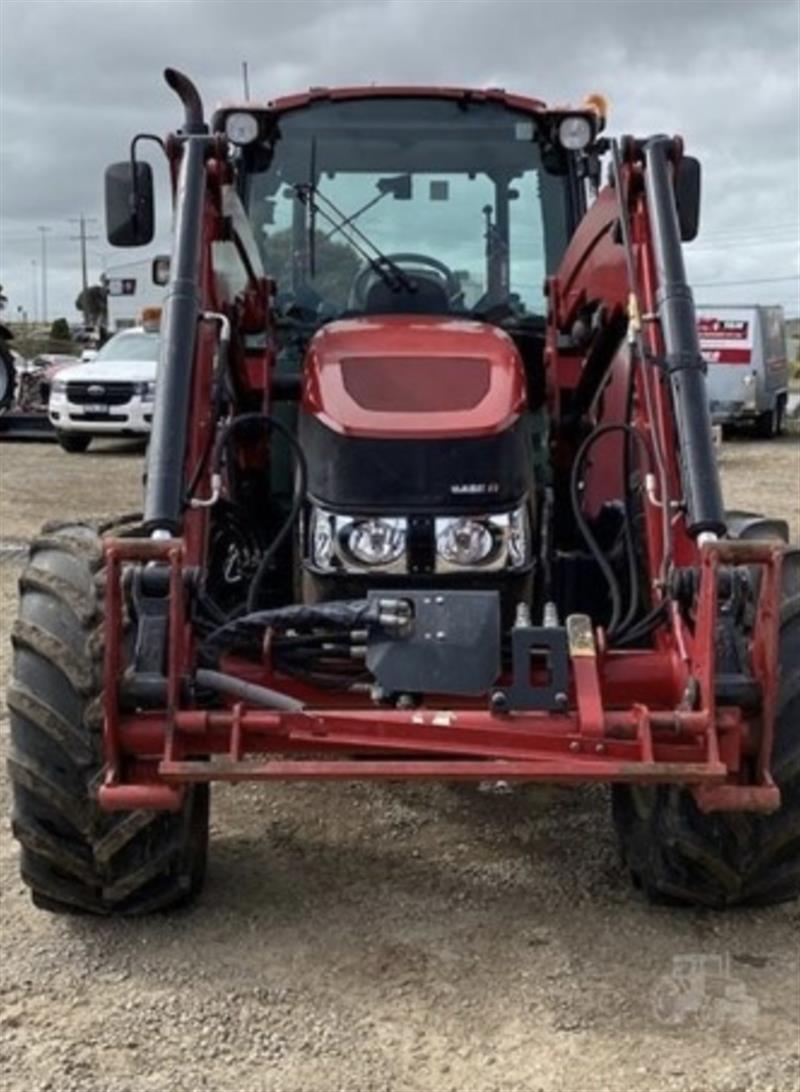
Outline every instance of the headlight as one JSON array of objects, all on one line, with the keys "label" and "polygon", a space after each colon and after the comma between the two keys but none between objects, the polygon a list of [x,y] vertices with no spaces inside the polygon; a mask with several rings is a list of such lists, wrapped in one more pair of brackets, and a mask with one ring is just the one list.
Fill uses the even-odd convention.
[{"label": "headlight", "polygon": [[66,395],[67,385],[65,380],[54,379],[51,384],[51,394],[56,395]]},{"label": "headlight", "polygon": [[389,569],[395,571],[406,571],[407,519],[400,517],[364,517],[340,516],[316,508],[312,510],[309,532],[311,561],[319,568],[328,571],[343,569],[347,571],[362,571],[366,569]]},{"label": "headlight", "polygon": [[225,123],[225,130],[228,140],[237,145],[248,145],[257,139],[259,132],[259,126],[258,119],[252,114],[244,112],[234,112],[227,116]]},{"label": "headlight", "polygon": [[452,519],[448,518],[436,519],[436,548],[438,556],[449,563],[463,567],[476,566],[487,559],[495,547],[495,540],[487,523],[466,517]]},{"label": "headlight", "polygon": [[[427,525],[430,538],[425,538],[426,532],[417,527],[411,558],[409,555],[409,521],[405,517],[340,515],[315,507],[311,508],[307,536],[309,560],[315,568],[328,573],[378,571],[395,573],[422,572],[455,573],[460,572],[517,570],[526,568],[531,563],[531,541],[528,511],[525,505],[510,512],[489,515],[436,517],[422,521],[421,526]],[[420,550],[426,560],[422,564],[417,554]]]},{"label": "headlight", "polygon": [[591,143],[593,132],[591,122],[585,117],[581,115],[569,115],[560,122],[558,128],[558,138],[561,145],[566,149],[572,151],[581,151]]},{"label": "headlight", "polygon": [[404,554],[406,545],[406,535],[405,520],[397,518],[372,518],[353,522],[343,527],[338,533],[339,543],[343,551],[350,554],[359,563],[369,566],[387,566],[398,560]]},{"label": "headlight", "polygon": [[137,383],[135,387],[136,392],[144,402],[154,402],[156,385],[155,381]]},{"label": "headlight", "polygon": [[478,569],[494,571],[505,569],[522,569],[530,563],[530,537],[527,511],[524,506],[511,512],[479,517],[444,517],[435,519],[436,571],[449,571],[467,569]]}]

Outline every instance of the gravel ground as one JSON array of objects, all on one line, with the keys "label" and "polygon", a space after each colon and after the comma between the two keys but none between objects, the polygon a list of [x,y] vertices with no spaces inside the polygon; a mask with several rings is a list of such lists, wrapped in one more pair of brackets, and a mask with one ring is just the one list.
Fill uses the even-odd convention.
[{"label": "gravel ground", "polygon": [[[800,907],[725,914],[650,908],[631,887],[617,859],[604,790],[518,789],[509,794],[443,786],[290,785],[216,789],[209,877],[205,894],[194,908],[169,917],[123,922],[55,918],[33,909],[16,872],[16,848],[5,828],[0,836],[2,879],[0,1078],[4,1092],[223,1092],[371,1090],[542,1090],[548,1092],[685,1090],[783,1092],[800,1089]],[[63,456],[55,446],[7,444],[1,448],[0,547],[26,539],[45,518],[110,513],[136,507],[142,462],[131,450],[108,444],[89,456]],[[722,465],[728,504],[789,517],[799,536],[797,438],[768,444],[736,439],[723,448]],[[5,549],[0,574],[3,626],[13,618],[19,555]]]}]

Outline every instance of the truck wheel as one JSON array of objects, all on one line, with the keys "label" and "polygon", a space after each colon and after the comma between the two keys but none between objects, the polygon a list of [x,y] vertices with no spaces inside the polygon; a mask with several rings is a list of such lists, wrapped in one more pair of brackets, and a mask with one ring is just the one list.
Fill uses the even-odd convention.
[{"label": "truck wheel", "polygon": [[775,433],[778,437],[784,434],[785,426],[786,396],[780,396],[776,403],[776,412]]},{"label": "truck wheel", "polygon": [[56,434],[59,443],[63,450],[69,453],[82,453],[87,450],[91,442],[92,436],[84,433],[66,432],[58,430]]},{"label": "truck wheel", "polygon": [[13,404],[16,382],[16,373],[13,355],[4,343],[0,342],[0,412],[9,408]]},{"label": "truck wheel", "polygon": [[780,680],[771,771],[781,791],[781,808],[771,816],[752,813],[701,814],[688,790],[674,786],[645,787],[615,786],[613,792],[613,816],[625,860],[635,881],[652,901],[704,905],[720,909],[735,905],[770,905],[800,896],[800,595],[786,601],[782,610],[780,649]]},{"label": "truck wheel", "polygon": [[773,408],[759,415],[756,422],[756,432],[758,436],[765,439],[769,439],[774,437],[779,433],[781,426],[779,405],[777,402]]},{"label": "truck wheel", "polygon": [[180,813],[138,812],[104,814],[96,804],[95,791],[102,778],[101,729],[103,623],[101,542],[95,530],[85,525],[72,525],[44,534],[33,542],[28,565],[21,578],[19,614],[12,633],[14,660],[8,694],[11,725],[11,747],[8,767],[13,790],[12,829],[21,846],[21,876],[31,889],[34,905],[55,912],[139,914],[186,904],[200,891],[204,877],[208,832],[208,786],[190,786]]}]

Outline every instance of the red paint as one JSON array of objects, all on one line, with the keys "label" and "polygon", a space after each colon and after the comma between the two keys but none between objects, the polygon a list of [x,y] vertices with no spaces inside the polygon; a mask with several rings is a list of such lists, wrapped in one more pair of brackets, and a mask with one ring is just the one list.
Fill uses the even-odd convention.
[{"label": "red paint", "polygon": [[518,417],[525,407],[525,376],[519,353],[508,335],[486,324],[451,318],[399,315],[342,320],[325,325],[311,341],[304,370],[303,408],[335,431],[354,436],[410,439],[484,436],[506,430]]},{"label": "red paint", "polygon": [[[235,101],[224,104],[220,109],[226,111],[268,111],[281,114],[300,109],[320,101],[343,101],[363,99],[373,100],[384,98],[427,98],[476,102],[497,102],[510,108],[530,114],[538,114],[547,111],[546,104],[540,100],[506,92],[500,89],[478,89],[395,85],[382,87],[368,86],[359,86],[344,88],[317,88],[258,104],[250,101]],[[593,111],[570,108],[569,113],[583,113],[592,118],[596,116]]]},{"label": "red paint", "polygon": [[752,353],[750,349],[739,349],[723,348],[713,349],[705,346],[701,346],[701,354],[708,364],[739,364],[746,365],[752,363]]}]

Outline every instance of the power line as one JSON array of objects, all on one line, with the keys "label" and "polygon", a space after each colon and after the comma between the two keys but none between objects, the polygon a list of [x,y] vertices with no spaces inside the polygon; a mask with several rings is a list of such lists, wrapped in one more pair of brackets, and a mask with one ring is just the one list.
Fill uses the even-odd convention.
[{"label": "power line", "polygon": [[697,246],[686,252],[688,257],[698,254],[728,253],[742,249],[759,248],[773,248],[790,245],[797,248],[797,241],[791,240],[776,240],[758,240],[721,244],[710,244]]},{"label": "power line", "polygon": [[736,280],[705,282],[691,282],[693,287],[707,287],[744,286],[795,281],[800,281],[800,273],[787,276],[760,278],[745,280]]}]

